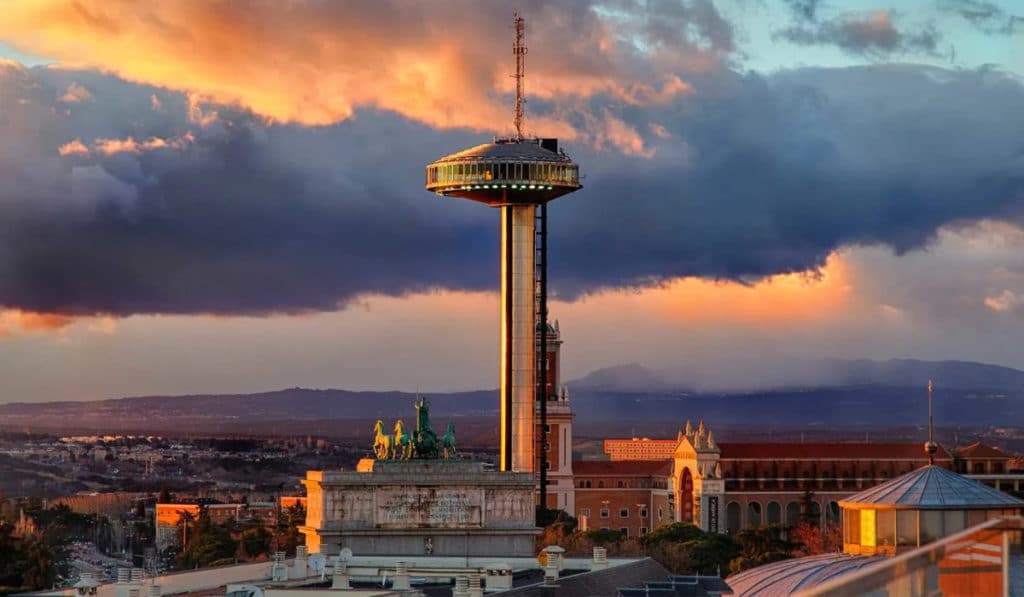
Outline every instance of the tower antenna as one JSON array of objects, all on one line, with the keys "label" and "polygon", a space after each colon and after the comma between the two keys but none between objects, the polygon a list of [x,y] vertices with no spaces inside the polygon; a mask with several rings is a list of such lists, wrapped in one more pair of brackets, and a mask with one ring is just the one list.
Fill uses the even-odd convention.
[{"label": "tower antenna", "polygon": [[515,41],[512,49],[516,60],[516,72],[513,76],[516,80],[516,90],[514,124],[516,131],[516,140],[520,142],[523,138],[522,128],[524,117],[525,108],[524,87],[525,72],[524,67],[524,59],[527,52],[527,48],[524,43],[525,22],[518,12],[514,12]]},{"label": "tower antenna", "polygon": [[925,446],[925,450],[928,456],[930,466],[934,464],[934,456],[937,450],[937,445],[933,440],[933,424],[932,403],[933,385],[932,380],[929,380],[927,388],[928,394],[928,440]]}]

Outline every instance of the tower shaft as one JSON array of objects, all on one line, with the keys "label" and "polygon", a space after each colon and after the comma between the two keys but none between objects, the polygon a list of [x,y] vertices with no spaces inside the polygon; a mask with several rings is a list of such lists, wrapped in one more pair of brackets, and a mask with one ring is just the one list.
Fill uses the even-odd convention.
[{"label": "tower shaft", "polygon": [[504,471],[534,472],[535,431],[534,409],[536,384],[535,257],[535,226],[536,206],[531,204],[501,206],[502,237],[501,324],[501,376],[500,469]]}]

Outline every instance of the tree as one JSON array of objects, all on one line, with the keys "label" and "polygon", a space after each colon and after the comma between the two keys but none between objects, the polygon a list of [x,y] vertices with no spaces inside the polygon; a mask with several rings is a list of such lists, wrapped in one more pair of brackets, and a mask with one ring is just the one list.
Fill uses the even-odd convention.
[{"label": "tree", "polygon": [[736,541],[740,551],[740,555],[731,561],[729,567],[730,571],[734,573],[754,567],[773,562],[791,558],[798,544],[786,538],[788,528],[772,524],[758,527],[745,529],[737,534]]},{"label": "tree", "polygon": [[301,504],[296,504],[281,511],[278,518],[278,524],[271,542],[271,548],[275,551],[284,551],[289,555],[294,554],[296,546],[304,544],[304,536],[297,528],[305,524],[306,510]]},{"label": "tree", "polygon": [[200,507],[199,514],[193,522],[188,520],[191,516],[186,517],[187,513],[183,513],[180,523],[188,534],[188,542],[183,544],[176,558],[178,566],[185,569],[207,566],[214,562],[230,558],[234,558],[238,545],[227,528],[213,524],[205,507]]},{"label": "tree", "polygon": [[259,526],[242,532],[239,542],[243,547],[245,553],[249,557],[258,557],[264,555],[269,555],[273,536],[265,527]]},{"label": "tree", "polygon": [[815,555],[839,552],[842,547],[842,534],[840,526],[834,523],[827,523],[823,528],[812,524],[802,523],[790,531],[789,536],[797,545],[794,551],[796,556]]},{"label": "tree", "polygon": [[650,533],[642,537],[641,541],[647,545],[652,545],[667,542],[684,542],[706,538],[706,533],[697,526],[690,523],[674,522],[675,523],[665,524],[660,526]]},{"label": "tree", "polygon": [[814,499],[814,493],[811,491],[805,491],[800,500],[800,520],[801,524],[808,524],[816,526],[820,524],[820,507]]}]

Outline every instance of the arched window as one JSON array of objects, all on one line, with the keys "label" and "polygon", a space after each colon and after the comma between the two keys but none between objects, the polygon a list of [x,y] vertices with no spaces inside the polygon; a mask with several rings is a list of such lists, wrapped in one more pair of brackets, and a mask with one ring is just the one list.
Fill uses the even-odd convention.
[{"label": "arched window", "polygon": [[684,467],[681,477],[680,496],[681,506],[682,522],[692,522],[693,518],[693,480],[690,468]]},{"label": "arched window", "polygon": [[786,507],[786,511],[785,524],[788,526],[795,526],[799,523],[800,517],[800,507],[799,503],[795,501],[790,501]]},{"label": "arched window", "polygon": [[754,501],[747,504],[747,520],[748,526],[760,526],[762,523],[762,508],[759,502]]},{"label": "arched window", "polygon": [[777,502],[772,501],[767,504],[766,511],[766,520],[767,524],[782,524],[782,512],[781,505]]},{"label": "arched window", "polygon": [[808,503],[807,508],[806,519],[811,523],[815,525],[821,525],[821,505],[816,501],[812,501]]},{"label": "arched window", "polygon": [[738,502],[733,501],[728,503],[726,509],[726,526],[727,533],[732,534],[738,532],[741,526],[741,508]]}]

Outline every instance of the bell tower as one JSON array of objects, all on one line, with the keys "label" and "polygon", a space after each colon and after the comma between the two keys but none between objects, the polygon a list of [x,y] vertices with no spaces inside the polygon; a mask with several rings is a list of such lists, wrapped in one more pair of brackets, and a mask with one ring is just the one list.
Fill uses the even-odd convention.
[{"label": "bell tower", "polygon": [[[560,378],[561,370],[560,356],[562,343],[559,324],[556,320],[553,324],[537,325],[537,355],[541,354],[542,343],[546,354],[546,381],[544,390],[537,399],[537,429],[534,437],[546,438],[545,445],[538,446],[536,467],[541,467],[541,453],[545,454],[547,487],[546,498],[548,508],[563,510],[575,517],[574,484],[572,466],[572,448],[573,444],[572,421],[574,416],[571,409],[568,389],[562,386]],[[547,432],[543,433],[540,415],[541,399],[546,401]],[[546,334],[543,344],[541,334]]]}]

